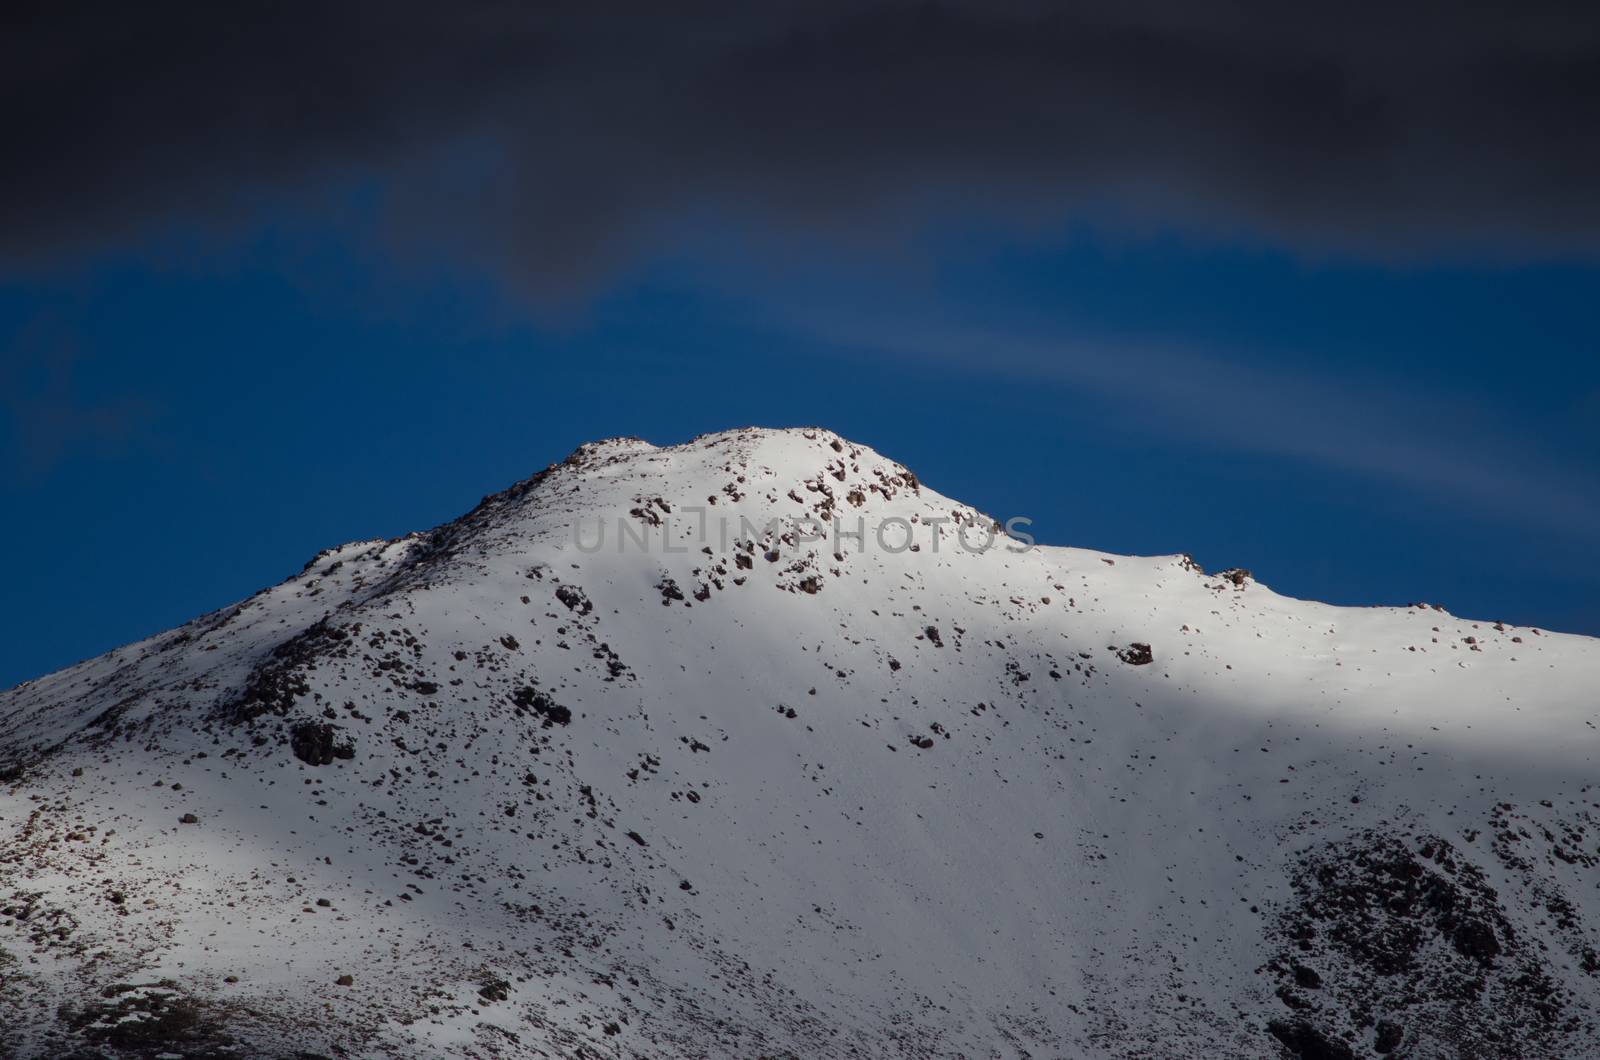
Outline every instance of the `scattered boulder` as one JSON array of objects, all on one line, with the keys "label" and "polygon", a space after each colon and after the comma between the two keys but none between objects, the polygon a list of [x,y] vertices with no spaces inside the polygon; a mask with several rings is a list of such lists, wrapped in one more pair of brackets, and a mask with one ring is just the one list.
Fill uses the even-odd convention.
[{"label": "scattered boulder", "polygon": [[1125,663],[1132,665],[1148,665],[1154,660],[1151,645],[1144,643],[1134,642],[1124,649],[1118,651],[1118,657]]},{"label": "scattered boulder", "polygon": [[582,591],[574,586],[562,585],[555,590],[556,598],[569,609],[580,615],[588,615],[593,609],[593,605]]},{"label": "scattered boulder", "polygon": [[550,697],[532,686],[523,686],[514,691],[511,698],[514,705],[522,709],[531,710],[543,719],[543,727],[548,728],[556,724],[565,726],[571,722],[572,714],[570,709],[555,703]]},{"label": "scattered boulder", "polygon": [[292,727],[289,745],[295,757],[309,765],[320,766],[331,764],[335,759],[352,759],[354,755],[353,745],[338,739],[339,730],[334,726],[325,722],[304,722]]},{"label": "scattered boulder", "polygon": [[1321,977],[1314,969],[1296,962],[1292,967],[1293,975],[1297,986],[1308,989],[1317,989],[1321,987],[1322,983]]},{"label": "scattered boulder", "polygon": [[1404,1030],[1402,1026],[1390,1020],[1380,1020],[1377,1024],[1374,1051],[1381,1055],[1386,1055],[1394,1051],[1402,1042],[1404,1038]]},{"label": "scattered boulder", "polygon": [[1308,1022],[1301,1020],[1272,1020],[1267,1029],[1297,1060],[1356,1060],[1356,1054],[1347,1044],[1328,1035]]}]

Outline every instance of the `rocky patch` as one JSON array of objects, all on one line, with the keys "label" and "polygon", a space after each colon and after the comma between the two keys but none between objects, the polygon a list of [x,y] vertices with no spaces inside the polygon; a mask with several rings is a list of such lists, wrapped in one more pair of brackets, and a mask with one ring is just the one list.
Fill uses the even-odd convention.
[{"label": "rocky patch", "polygon": [[1277,954],[1260,972],[1276,982],[1276,995],[1290,1013],[1268,1028],[1295,1056],[1340,1058],[1371,1053],[1428,1056],[1475,1055],[1485,1042],[1495,1042],[1495,1056],[1508,1057],[1564,1056],[1562,1041],[1588,1021],[1585,1006],[1559,987],[1544,946],[1523,936],[1506,914],[1507,902],[1468,855],[1440,837],[1366,831],[1305,851],[1292,874],[1294,901],[1278,913],[1272,932]]}]

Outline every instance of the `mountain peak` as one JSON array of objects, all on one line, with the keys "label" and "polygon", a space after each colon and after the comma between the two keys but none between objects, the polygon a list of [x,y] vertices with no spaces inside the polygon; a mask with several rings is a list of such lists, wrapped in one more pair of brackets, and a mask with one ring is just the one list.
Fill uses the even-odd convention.
[{"label": "mountain peak", "polygon": [[0,1024],[19,1029],[19,1055],[273,1055],[273,1050],[382,1056],[987,1055],[1003,1047],[1050,1055],[1352,1055],[1384,1049],[1574,1056],[1594,1051],[1593,776],[1600,644],[1454,616],[1427,607],[1345,609],[1281,597],[1239,570],[1209,575],[1187,557],[1127,557],[1022,542],[888,458],[825,430],[742,428],[660,448],[631,437],[594,442],[431,532],[329,549],[284,583],[169,632],[0,694],[0,813],[11,832],[0,865]]}]

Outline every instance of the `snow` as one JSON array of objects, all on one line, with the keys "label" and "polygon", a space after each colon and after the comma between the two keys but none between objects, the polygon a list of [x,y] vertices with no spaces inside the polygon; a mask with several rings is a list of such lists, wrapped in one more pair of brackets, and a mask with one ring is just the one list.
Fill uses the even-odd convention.
[{"label": "snow", "polygon": [[[1381,1020],[1403,1025],[1411,1055],[1444,1055],[1472,1037],[1459,1002],[1425,986],[1463,976],[1514,1014],[1513,980],[1534,966],[1557,1013],[1545,1026],[1508,1014],[1503,1055],[1575,1055],[1596,1049],[1593,949],[1600,646],[1594,640],[1458,618],[1431,607],[1345,609],[1281,597],[1251,578],[1207,575],[1184,556],[1126,557],[1068,548],[962,550],[947,519],[988,527],[990,518],[935,492],[893,461],[823,430],[749,430],[660,449],[632,438],[597,442],[434,532],[331,549],[283,584],[173,631],[0,694],[0,762],[24,767],[0,793],[0,1023],[18,1027],[19,1055],[50,1055],[90,1035],[57,1007],[93,1015],[107,986],[155,984],[198,1007],[198,1029],[160,1046],[193,1056],[225,1039],[363,1056],[756,1056],[1280,1055],[1291,1023],[1369,1056]],[[1467,866],[1495,891],[1501,952],[1484,963],[1454,920],[1427,922],[1400,971],[1382,975],[1326,914],[1308,950],[1285,933],[1306,920],[1308,864],[1367,864],[1377,836],[1397,841],[1484,918]],[[868,526],[867,541],[751,540],[745,526],[809,516]],[[351,755],[313,764],[294,754],[296,727],[315,726]],[[891,518],[911,524],[918,551],[877,548],[871,530]],[[580,549],[597,525],[632,527],[649,545]],[[1300,960],[1321,972],[1320,988],[1285,979]],[[1357,910],[1368,932],[1382,934],[1388,913]],[[1131,644],[1150,645],[1149,665],[1123,661]]]}]

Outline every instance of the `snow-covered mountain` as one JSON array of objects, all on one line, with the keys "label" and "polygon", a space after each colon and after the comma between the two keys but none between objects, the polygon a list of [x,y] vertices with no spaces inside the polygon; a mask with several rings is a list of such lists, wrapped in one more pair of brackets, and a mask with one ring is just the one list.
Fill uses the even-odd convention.
[{"label": "snow-covered mountain", "polygon": [[1210,575],[1186,556],[1133,558],[992,539],[992,519],[934,492],[899,464],[823,430],[739,430],[664,449],[631,439],[597,442],[431,533],[337,547],[279,586],[175,630],[0,694],[0,1055],[468,1057],[1128,1057],[1575,1056],[1600,1054],[1600,792],[1591,791],[1600,743],[1600,641],[1457,618],[1433,606],[1346,609],[1281,597],[1239,570]]}]

